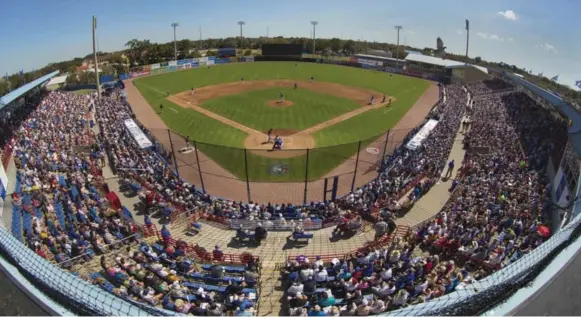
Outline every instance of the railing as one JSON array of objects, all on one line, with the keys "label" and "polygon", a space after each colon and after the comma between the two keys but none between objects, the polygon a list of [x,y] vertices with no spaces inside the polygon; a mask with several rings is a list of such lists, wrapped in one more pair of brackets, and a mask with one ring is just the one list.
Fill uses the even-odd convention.
[{"label": "railing", "polygon": [[383,237],[377,240],[372,241],[368,243],[364,246],[350,251],[346,253],[332,254],[321,255],[319,254],[315,255],[311,255],[297,254],[287,256],[287,261],[291,261],[295,260],[298,256],[302,256],[313,259],[311,258],[319,257],[326,263],[330,262],[333,258],[342,259],[348,259],[352,255],[356,255],[357,253],[370,251],[371,249],[375,249],[383,247],[387,245],[392,242],[395,237],[402,237],[408,234],[410,230],[410,227],[401,225],[396,227],[396,229],[391,234],[383,236]]}]

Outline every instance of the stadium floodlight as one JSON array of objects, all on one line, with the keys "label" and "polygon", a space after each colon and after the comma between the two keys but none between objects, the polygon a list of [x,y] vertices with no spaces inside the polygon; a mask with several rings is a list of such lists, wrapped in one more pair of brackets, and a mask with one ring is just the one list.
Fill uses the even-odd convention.
[{"label": "stadium floodlight", "polygon": [[238,21],[237,23],[240,27],[240,47],[242,50],[243,36],[243,27],[245,24],[245,22],[243,21]]},{"label": "stadium floodlight", "polygon": [[174,23],[171,24],[171,27],[173,27],[174,37],[174,60],[178,61],[177,60],[177,48],[176,33],[176,29],[179,25],[179,24],[174,22]]},{"label": "stadium floodlight", "polygon": [[465,63],[465,67],[467,67],[468,58],[469,40],[469,20],[467,19],[465,20],[466,36],[466,48]]},{"label": "stadium floodlight", "polygon": [[101,96],[101,87],[99,77],[99,73],[97,53],[96,46],[96,36],[97,20],[96,16],[92,16],[92,42],[93,46],[94,64],[95,64],[94,69],[95,74],[96,78],[97,91],[98,95],[96,98],[100,100]]},{"label": "stadium floodlight", "polygon": [[400,30],[404,28],[403,27],[398,25],[394,27],[397,31],[397,38],[396,55],[396,69],[398,69],[399,59],[399,44]]},{"label": "stadium floodlight", "polygon": [[310,22],[313,26],[313,56],[315,53],[315,49],[316,45],[315,47],[316,30],[316,26],[318,25],[318,21],[312,21]]}]

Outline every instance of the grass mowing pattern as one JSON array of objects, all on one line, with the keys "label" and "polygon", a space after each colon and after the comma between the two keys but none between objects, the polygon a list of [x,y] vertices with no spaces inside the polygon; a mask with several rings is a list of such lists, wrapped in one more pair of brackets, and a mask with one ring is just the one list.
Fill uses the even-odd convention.
[{"label": "grass mowing pattern", "polygon": [[[209,68],[201,68],[152,76],[135,80],[135,85],[150,104],[158,112],[160,103],[164,105],[164,111],[161,117],[171,129],[198,142],[198,149],[240,179],[245,179],[244,152],[242,148],[246,137],[246,133],[189,109],[185,109],[165,99],[167,93],[174,94],[198,87],[228,82],[239,81],[243,76],[245,80],[291,79],[298,80],[308,80],[312,75],[318,81],[331,82],[374,90],[396,98],[390,107],[371,110],[342,122],[319,131],[314,134],[317,147],[309,152],[309,180],[317,180],[356,153],[359,139],[363,148],[397,123],[428,87],[429,83],[421,79],[349,67],[321,64],[285,62],[259,62],[222,65]],[[301,181],[305,178],[306,156],[301,156],[283,159],[274,159],[252,154],[249,150],[247,154],[248,161],[249,181]],[[279,175],[271,175],[271,167],[278,164],[288,166],[287,174]],[[269,122],[260,122],[257,126],[270,128]],[[310,116],[307,106],[305,116]],[[273,110],[289,110],[293,107]],[[273,97],[278,98],[278,90]],[[286,120],[299,120],[294,117]],[[288,129],[301,130],[296,127]],[[224,98],[239,97],[239,95]]]},{"label": "grass mowing pattern", "polygon": [[[206,101],[201,106],[215,113],[254,129],[265,132],[270,128],[286,129],[299,131],[329,120],[342,114],[360,108],[358,104],[350,100],[316,92],[305,89],[287,88],[274,88],[221,97]],[[265,104],[269,101],[278,100],[280,92],[284,94],[286,100],[292,101],[293,105],[289,107],[271,107]]]}]

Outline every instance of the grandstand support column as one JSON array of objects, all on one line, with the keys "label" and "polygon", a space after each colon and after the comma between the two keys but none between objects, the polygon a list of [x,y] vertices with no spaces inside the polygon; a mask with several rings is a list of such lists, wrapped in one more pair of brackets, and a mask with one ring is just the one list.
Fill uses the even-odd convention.
[{"label": "grandstand support column", "polygon": [[351,192],[355,191],[354,190],[355,183],[357,174],[359,158],[361,147],[361,139],[358,143],[358,148],[357,152],[355,168],[351,186]]},{"label": "grandstand support column", "polygon": [[179,178],[179,173],[177,160],[177,156],[176,156],[172,140],[171,134],[171,130],[169,129],[167,129],[168,134],[170,143],[170,146],[172,153],[174,163],[176,174]]},{"label": "grandstand support column", "polygon": [[305,173],[305,177],[304,184],[305,182],[304,190],[304,194],[303,203],[306,204],[307,204],[308,183],[308,179],[309,161],[309,155],[310,151],[308,148],[306,151],[306,162]]},{"label": "grandstand support column", "polygon": [[96,80],[97,91],[98,93],[97,100],[100,100],[101,96],[101,88],[99,80],[98,63],[97,53],[96,48],[96,35],[97,21],[96,16],[92,16],[92,42],[93,46],[94,64],[95,64],[94,69]]},{"label": "grandstand support column", "polygon": [[249,203],[251,200],[251,195],[249,183],[248,163],[247,156],[247,150],[245,147],[244,152],[245,169],[246,181],[247,192],[247,196]]},{"label": "grandstand support column", "polygon": [[388,142],[389,142],[389,137],[390,131],[389,129],[386,133],[386,137],[384,146],[383,151],[381,158],[380,167],[380,171],[383,171],[385,158],[386,151]]},{"label": "grandstand support column", "polygon": [[197,165],[199,173],[200,180],[202,188],[203,193],[206,194],[206,192],[202,174],[198,152],[198,149],[196,141],[194,140],[193,142]]}]

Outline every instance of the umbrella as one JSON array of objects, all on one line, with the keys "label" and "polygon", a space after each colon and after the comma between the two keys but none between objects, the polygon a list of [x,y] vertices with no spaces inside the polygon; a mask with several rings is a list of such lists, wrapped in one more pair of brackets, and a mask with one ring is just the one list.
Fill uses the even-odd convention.
[{"label": "umbrella", "polygon": [[546,238],[550,236],[550,230],[547,226],[543,225],[539,225],[541,226],[538,226],[537,231],[538,234],[543,237]]}]

